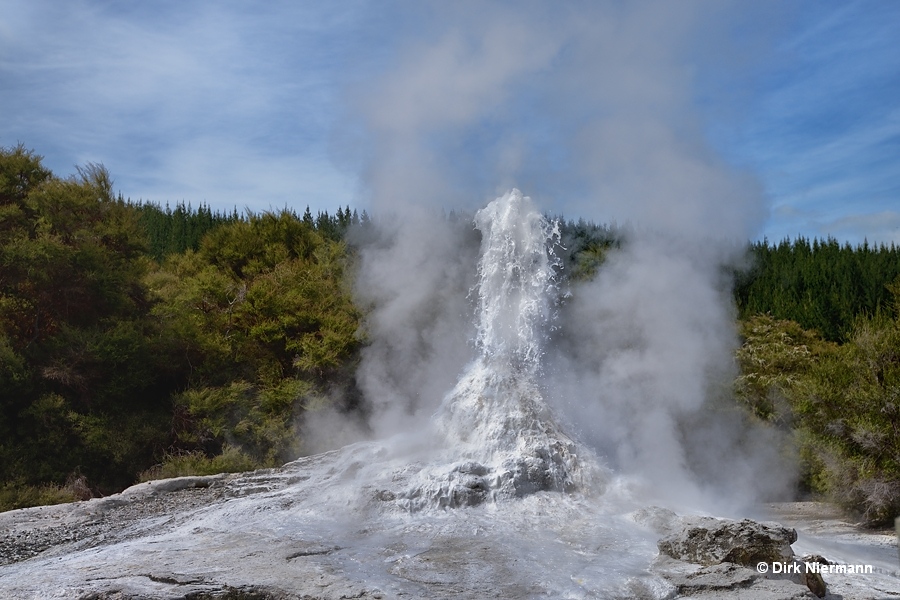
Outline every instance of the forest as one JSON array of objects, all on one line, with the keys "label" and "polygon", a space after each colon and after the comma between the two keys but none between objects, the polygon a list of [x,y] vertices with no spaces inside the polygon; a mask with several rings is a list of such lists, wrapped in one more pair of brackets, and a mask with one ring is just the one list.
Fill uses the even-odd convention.
[{"label": "forest", "polygon": [[[356,252],[350,231],[365,231],[372,221],[347,207],[328,212],[219,213],[204,205],[167,207],[127,200],[114,193],[109,172],[91,163],[62,178],[44,167],[41,156],[20,145],[0,150],[0,510],[83,499],[113,493],[144,479],[273,467],[306,453],[299,430],[307,413],[329,405],[346,414],[367,410],[353,377],[365,341],[363,309],[354,304],[350,286]],[[755,421],[784,432],[802,465],[797,495],[836,501],[872,524],[886,522],[900,511],[900,248],[840,245],[835,239],[748,243],[746,266],[734,269],[734,298],[742,344],[734,355],[739,368],[732,400]],[[567,277],[588,278],[622,240],[614,229],[586,221],[561,221]]]}]

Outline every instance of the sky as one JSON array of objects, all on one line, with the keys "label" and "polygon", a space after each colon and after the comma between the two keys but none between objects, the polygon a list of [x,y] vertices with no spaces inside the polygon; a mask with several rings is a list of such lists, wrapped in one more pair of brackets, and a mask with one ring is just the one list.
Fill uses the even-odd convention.
[{"label": "sky", "polygon": [[[0,146],[25,145],[44,157],[45,165],[62,176],[89,162],[104,164],[124,197],[161,204],[204,203],[221,210],[333,210],[342,205],[378,214],[394,197],[448,209],[476,207],[513,186],[521,187],[550,212],[602,221],[640,219],[652,211],[654,227],[679,219],[753,239],[833,236],[849,243],[900,243],[900,2],[807,0],[756,2],[537,2],[272,1],[260,4],[238,1],[0,0]],[[687,211],[678,194],[722,196],[722,209],[709,202]],[[660,198],[654,205],[631,201],[638,196]]]}]

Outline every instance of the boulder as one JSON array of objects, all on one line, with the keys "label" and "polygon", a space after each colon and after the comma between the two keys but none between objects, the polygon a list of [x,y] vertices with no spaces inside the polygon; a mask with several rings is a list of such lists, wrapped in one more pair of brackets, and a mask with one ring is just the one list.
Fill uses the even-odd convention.
[{"label": "boulder", "polygon": [[[716,568],[717,565],[736,565],[749,568],[740,570],[744,572],[746,581],[738,579],[739,587],[761,578],[786,579],[805,586],[818,597],[826,596],[825,582],[819,573],[807,573],[803,563],[796,560],[791,545],[797,538],[796,530],[773,523],[762,523],[746,519],[739,521],[703,517],[683,518],[680,527],[671,528],[671,532],[658,542],[658,548],[662,554],[680,561]],[[760,575],[755,570],[758,563],[765,563],[770,569],[776,562],[785,566],[779,571],[786,575],[780,576],[775,573]],[[693,577],[698,580],[690,582],[693,587],[706,580],[699,575],[706,576],[709,569],[705,569]],[[712,579],[719,578],[722,574],[716,571]]]},{"label": "boulder", "polygon": [[796,530],[771,523],[761,523],[747,519],[736,521],[706,517],[685,519],[681,527],[658,542],[660,552],[675,559],[707,566],[726,562],[754,568],[760,562],[771,563],[792,561],[794,556],[791,544],[797,540]]}]

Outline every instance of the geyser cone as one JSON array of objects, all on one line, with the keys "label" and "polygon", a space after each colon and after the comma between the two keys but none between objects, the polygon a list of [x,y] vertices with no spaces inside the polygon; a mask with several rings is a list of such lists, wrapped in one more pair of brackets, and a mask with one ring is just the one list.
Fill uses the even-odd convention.
[{"label": "geyser cone", "polygon": [[477,357],[452,391],[446,397],[435,419],[447,440],[448,452],[459,460],[441,469],[423,470],[425,480],[406,496],[417,504],[445,506],[475,505],[489,499],[518,497],[541,490],[568,492],[584,487],[599,470],[576,455],[574,442],[560,430],[538,386],[544,332],[550,322],[557,290],[554,279],[555,262],[549,246],[559,238],[555,224],[548,222],[519,190],[513,190],[476,213],[475,225],[483,233],[477,292]]}]

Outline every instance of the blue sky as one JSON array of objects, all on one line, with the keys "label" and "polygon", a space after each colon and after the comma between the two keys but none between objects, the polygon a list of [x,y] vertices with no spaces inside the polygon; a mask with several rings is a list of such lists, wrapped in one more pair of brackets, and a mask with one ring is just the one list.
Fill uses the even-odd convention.
[{"label": "blue sky", "polygon": [[[0,0],[0,146],[23,143],[45,157],[45,164],[63,176],[88,161],[105,164],[123,196],[160,203],[205,202],[216,208],[333,210],[344,205],[377,212],[387,198],[413,198],[445,207],[477,205],[506,187],[518,185],[552,211],[595,219],[649,219],[652,224],[727,230],[748,237],[831,236],[848,241],[900,242],[900,1],[678,2],[573,2],[561,10],[545,2],[443,3],[354,1],[330,2],[136,2],[109,0]],[[692,194],[711,198],[697,204],[682,199]]]},{"label": "blue sky", "polygon": [[900,35],[900,2],[810,2],[790,16],[789,27],[775,42],[767,62],[761,65],[756,88],[747,113],[730,136],[719,145],[724,152],[750,166],[763,181],[771,202],[771,216],[765,231],[772,240],[795,235],[831,235],[856,242],[867,236],[869,240],[900,241]]}]

